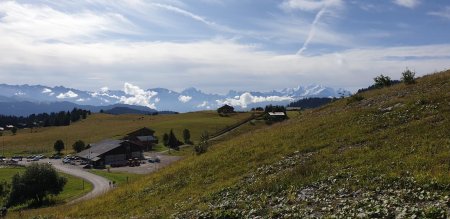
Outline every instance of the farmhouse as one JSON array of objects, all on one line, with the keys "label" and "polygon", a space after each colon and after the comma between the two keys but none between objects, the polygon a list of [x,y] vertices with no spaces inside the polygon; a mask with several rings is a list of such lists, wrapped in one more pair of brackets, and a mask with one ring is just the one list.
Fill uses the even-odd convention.
[{"label": "farmhouse", "polygon": [[287,115],[283,112],[269,112],[269,114],[268,112],[269,116],[273,116],[277,117],[278,116],[282,116],[283,117]]},{"label": "farmhouse", "polygon": [[89,162],[94,166],[100,167],[106,165],[117,166],[121,166],[126,165],[128,160],[136,158],[141,159],[143,158],[143,152],[141,146],[131,141],[127,140],[105,140],[95,144],[91,144],[91,147],[77,154],[78,157]]},{"label": "farmhouse", "polygon": [[127,140],[141,146],[143,150],[148,151],[152,149],[153,145],[157,144],[158,143],[158,139],[154,136],[155,131],[149,128],[145,127],[128,134],[123,138],[123,140]]}]

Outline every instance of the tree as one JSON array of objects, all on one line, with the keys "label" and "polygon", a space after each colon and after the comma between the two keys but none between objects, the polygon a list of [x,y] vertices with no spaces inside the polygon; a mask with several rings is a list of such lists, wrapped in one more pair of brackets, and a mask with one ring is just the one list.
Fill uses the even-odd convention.
[{"label": "tree", "polygon": [[16,135],[18,129],[16,128],[18,127],[12,127],[11,131],[13,135]]},{"label": "tree", "polygon": [[192,144],[191,139],[190,141],[191,134],[190,136],[190,131],[188,129],[184,129],[183,132],[183,137],[185,144]]},{"label": "tree", "polygon": [[178,140],[173,132],[173,130],[171,130],[169,134],[169,137],[167,143],[170,148],[178,149],[178,147],[180,144],[179,140]]},{"label": "tree", "polygon": [[59,176],[55,169],[49,164],[42,164],[34,163],[28,166],[23,174],[17,174],[13,176],[10,195],[8,199],[8,206],[12,206],[25,203],[30,200],[34,200],[35,204],[41,205],[43,200],[49,195],[55,195],[59,194],[62,190],[68,179]]},{"label": "tree", "polygon": [[219,114],[223,114],[234,113],[235,111],[234,112],[234,107],[230,106],[226,104],[225,105],[217,109],[217,111]]},{"label": "tree", "polygon": [[414,84],[415,82],[415,72],[413,72],[408,69],[406,69],[403,73],[402,71],[402,76],[401,81],[405,83],[406,84]]},{"label": "tree", "polygon": [[164,133],[163,138],[163,142],[164,146],[168,146],[169,135],[166,133]]},{"label": "tree", "polygon": [[4,206],[4,205],[7,201],[8,193],[9,195],[11,185],[9,184],[5,181],[0,181],[0,206]]},{"label": "tree", "polygon": [[376,88],[377,86],[378,88],[391,86],[392,82],[389,76],[384,76],[382,73],[381,75],[374,78]]},{"label": "tree", "polygon": [[206,131],[201,135],[199,144],[194,146],[194,150],[198,156],[199,155],[205,153],[208,149],[210,145],[209,139],[209,135]]},{"label": "tree", "polygon": [[54,144],[54,150],[59,154],[61,154],[61,152],[65,147],[64,142],[61,140],[57,140]]},{"label": "tree", "polygon": [[79,140],[75,142],[72,146],[73,150],[77,152],[78,153],[86,149],[86,145],[85,144],[82,140]]}]

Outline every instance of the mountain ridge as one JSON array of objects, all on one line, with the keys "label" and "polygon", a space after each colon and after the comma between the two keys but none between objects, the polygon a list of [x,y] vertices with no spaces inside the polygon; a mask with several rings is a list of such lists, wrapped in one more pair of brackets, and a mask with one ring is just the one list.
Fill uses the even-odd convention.
[{"label": "mountain ridge", "polygon": [[351,93],[343,89],[336,89],[320,85],[299,86],[296,88],[287,88],[263,92],[259,91],[239,91],[231,90],[226,94],[218,94],[206,93],[194,87],[187,88],[180,92],[164,88],[153,88],[145,90],[137,86],[125,82],[123,90],[111,90],[106,87],[102,88],[97,91],[84,91],[79,89],[60,86],[51,87],[42,85],[16,85],[0,84],[0,103],[11,102],[22,102],[43,103],[68,102],[82,106],[108,106],[116,104],[121,104],[143,106],[161,111],[165,110],[170,111],[185,112],[214,109],[224,104],[232,105],[239,110],[247,110],[253,107],[264,106],[268,104],[285,105],[297,100],[310,97],[331,97],[346,96]]}]

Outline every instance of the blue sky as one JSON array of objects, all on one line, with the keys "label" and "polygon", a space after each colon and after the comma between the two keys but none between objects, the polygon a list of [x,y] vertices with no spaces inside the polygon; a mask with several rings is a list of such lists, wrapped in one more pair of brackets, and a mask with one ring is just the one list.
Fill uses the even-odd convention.
[{"label": "blue sky", "polygon": [[407,66],[421,75],[450,68],[450,1],[400,0],[235,0],[119,0],[115,1],[99,0],[84,0],[74,1],[30,0],[0,1],[0,82],[12,84],[41,84],[53,86],[62,85],[81,89],[96,90],[106,86],[112,89],[121,89],[126,82],[145,88],[162,87],[178,90],[189,87],[196,87],[209,92],[224,93],[230,89],[241,90],[268,90],[312,84],[319,84],[352,90],[370,85],[373,77],[382,73],[398,79]]}]

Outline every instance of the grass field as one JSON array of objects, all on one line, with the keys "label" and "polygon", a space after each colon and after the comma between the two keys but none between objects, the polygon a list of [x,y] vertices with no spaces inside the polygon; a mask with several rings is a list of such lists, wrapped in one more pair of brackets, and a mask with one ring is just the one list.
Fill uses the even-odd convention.
[{"label": "grass field", "polygon": [[136,181],[140,178],[144,176],[142,175],[129,173],[121,172],[109,172],[102,170],[90,170],[90,172],[103,177],[107,179],[112,182],[115,182],[115,185],[118,186],[124,185],[135,182]]},{"label": "grass field", "polygon": [[319,109],[304,111],[301,115],[284,122],[218,143],[206,153],[199,156],[190,156],[156,173],[144,177],[125,187],[121,187],[102,197],[67,207],[33,210],[25,213],[30,216],[40,215],[61,218],[67,217],[74,218],[128,218],[132,217],[147,218],[250,218],[260,216],[277,218],[288,215],[296,219],[308,216],[349,218],[363,217],[394,218],[399,217],[448,218],[450,187],[450,135],[450,70],[421,78],[413,85],[402,84],[363,93],[358,101],[349,101],[349,98],[336,101]]},{"label": "grass field", "polygon": [[14,155],[21,154],[19,155],[42,153],[49,154],[53,153],[53,145],[56,140],[61,139],[65,142],[66,148],[62,153],[71,153],[72,149],[71,145],[78,140],[82,140],[86,143],[94,143],[105,139],[112,138],[116,139],[122,137],[126,134],[143,127],[149,127],[156,131],[155,135],[162,139],[163,134],[173,129],[177,137],[182,141],[182,132],[185,127],[191,131],[191,139],[196,142],[203,131],[212,133],[233,124],[250,116],[250,113],[241,113],[235,114],[229,117],[220,117],[216,112],[210,111],[170,115],[147,116],[139,115],[120,115],[118,116],[106,114],[93,114],[86,119],[65,127],[50,127],[34,129],[32,134],[29,129],[19,130],[16,136],[6,135],[0,137],[0,142],[4,141],[4,146],[0,144],[0,152],[4,151],[6,156]]},{"label": "grass field", "polygon": [[[82,182],[85,180],[63,173],[58,173],[62,176],[66,177],[68,180],[62,192],[54,198],[54,201],[58,203],[66,202],[81,196],[87,193],[93,189],[92,184],[88,182]],[[25,168],[21,167],[0,167],[0,181],[5,181],[10,182],[12,178],[16,173],[20,173],[24,172]]]}]

